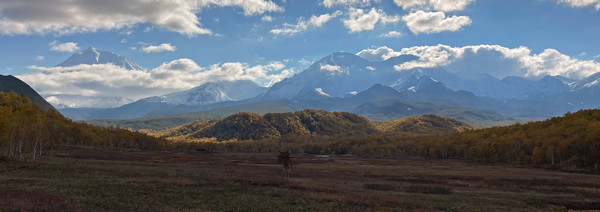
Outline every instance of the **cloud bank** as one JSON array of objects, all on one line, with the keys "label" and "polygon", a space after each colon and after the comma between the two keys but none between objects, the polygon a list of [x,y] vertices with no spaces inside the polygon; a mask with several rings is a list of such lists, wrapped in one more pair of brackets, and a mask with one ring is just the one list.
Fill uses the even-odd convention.
[{"label": "cloud bank", "polygon": [[242,7],[244,16],[258,15],[268,12],[276,12],[283,11],[283,8],[269,0],[163,0],[159,1],[139,0],[121,0],[117,1],[109,0],[77,1],[51,0],[36,0],[26,1],[0,0],[0,34],[10,35],[29,34],[42,34],[55,33],[60,35],[67,34],[93,32],[101,30],[116,30],[134,26],[140,23],[150,23],[157,27],[189,36],[213,33],[209,29],[203,28],[197,13],[200,13],[202,8],[213,6],[222,7]]},{"label": "cloud bank", "polygon": [[[163,64],[149,71],[143,70],[130,70],[111,64],[80,65],[67,67],[51,67],[29,66],[29,68],[39,72],[17,76],[45,96],[63,96],[68,95],[77,96],[100,97],[104,98],[111,97],[122,97],[126,99],[136,100],[145,97],[164,94],[189,89],[210,81],[225,80],[252,80],[263,86],[269,86],[293,74],[295,70],[289,69],[281,62],[275,62],[264,65],[251,66],[247,64],[235,62],[231,63],[215,64],[208,67],[202,67],[198,65],[191,59],[183,58]],[[75,105],[79,107],[93,106],[95,105]],[[53,102],[58,105],[64,102]],[[109,105],[113,107],[120,105]],[[65,103],[65,105],[74,105]]]}]

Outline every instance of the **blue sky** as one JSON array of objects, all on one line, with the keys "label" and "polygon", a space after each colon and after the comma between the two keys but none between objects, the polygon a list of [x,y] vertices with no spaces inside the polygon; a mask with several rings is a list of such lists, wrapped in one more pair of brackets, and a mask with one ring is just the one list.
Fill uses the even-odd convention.
[{"label": "blue sky", "polygon": [[[215,0],[159,1],[152,4],[145,0],[103,1],[85,1],[69,4],[56,0],[26,0],[22,1],[0,0],[0,74],[29,75],[57,65],[75,52],[91,47],[127,56],[150,72],[158,67],[185,58],[196,64],[196,72],[207,70],[212,66],[220,71],[226,63],[242,64],[247,69],[275,64],[282,66],[263,71],[266,75],[279,74],[283,71],[298,73],[312,62],[332,53],[341,51],[357,53],[363,50],[387,47],[396,51],[416,46],[435,46],[440,44],[453,47],[496,45],[510,49],[526,47],[534,57],[550,48],[567,57],[569,62],[589,67],[578,75],[571,73],[570,77],[582,77],[595,70],[600,52],[600,0],[320,0],[316,1],[296,0]],[[252,78],[264,85],[271,84],[287,74],[280,77]],[[33,85],[37,90],[47,94],[43,85]],[[146,47],[155,48],[154,52],[143,51]],[[159,91],[165,92],[184,88],[174,88]]]}]

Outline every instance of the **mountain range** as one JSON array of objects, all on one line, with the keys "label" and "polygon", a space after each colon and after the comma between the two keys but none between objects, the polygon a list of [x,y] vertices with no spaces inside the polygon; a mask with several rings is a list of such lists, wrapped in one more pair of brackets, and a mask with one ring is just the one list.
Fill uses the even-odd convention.
[{"label": "mountain range", "polygon": [[[600,106],[600,72],[579,80],[568,79],[560,76],[547,76],[537,79],[512,76],[499,79],[487,74],[479,74],[469,75],[452,73],[439,67],[429,68],[420,68],[398,71],[395,66],[419,59],[414,55],[403,55],[382,61],[371,61],[351,53],[337,52],[316,61],[304,71],[276,83],[269,88],[261,87],[250,81],[214,81],[199,85],[192,89],[159,96],[148,97],[116,108],[62,108],[58,110],[68,117],[78,120],[105,119],[127,119],[195,112],[212,111],[228,107],[251,108],[261,102],[277,100],[287,100],[277,102],[294,105],[296,110],[311,109],[337,110],[353,112],[375,120],[387,120],[430,113],[454,117],[478,126],[515,121],[519,119],[537,119],[561,115],[567,112],[587,108],[594,108]],[[129,59],[109,52],[90,48],[72,56],[60,65],[111,63],[130,69],[141,68]],[[222,117],[230,114],[218,114]]]}]

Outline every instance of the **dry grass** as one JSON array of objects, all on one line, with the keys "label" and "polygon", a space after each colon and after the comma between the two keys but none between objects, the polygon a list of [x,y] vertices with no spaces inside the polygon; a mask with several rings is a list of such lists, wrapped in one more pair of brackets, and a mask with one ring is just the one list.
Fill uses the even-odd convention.
[{"label": "dry grass", "polygon": [[0,211],[24,210],[71,211],[104,211],[109,210],[146,211],[201,210],[214,211],[396,211],[400,210],[421,211],[556,211],[600,209],[600,176],[504,166],[468,163],[455,160],[426,160],[419,158],[404,158],[374,159],[345,156],[330,158],[321,158],[308,155],[294,155],[291,180],[285,180],[282,176],[282,169],[275,154],[202,153],[198,152],[109,152],[85,150],[60,151],[55,159],[38,164],[16,163],[0,160]]}]

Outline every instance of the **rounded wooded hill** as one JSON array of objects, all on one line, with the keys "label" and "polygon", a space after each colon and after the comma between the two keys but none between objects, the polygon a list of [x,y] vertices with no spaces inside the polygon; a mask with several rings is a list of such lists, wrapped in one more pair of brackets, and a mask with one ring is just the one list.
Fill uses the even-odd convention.
[{"label": "rounded wooded hill", "polygon": [[322,110],[305,110],[288,113],[270,113],[263,115],[246,112],[237,113],[222,119],[209,121],[204,120],[192,122],[172,129],[162,133],[163,137],[170,137],[209,138],[213,137],[220,141],[233,139],[242,140],[257,140],[292,135],[308,135],[347,136],[363,136],[389,134],[436,134],[452,132],[458,132],[473,129],[472,127],[458,120],[431,115],[404,118],[400,120],[382,123],[376,123],[358,115],[347,112],[330,112]]},{"label": "rounded wooded hill", "polygon": [[246,112],[241,112],[229,116],[215,122],[198,131],[194,132],[191,136],[196,138],[207,137],[215,137],[219,140],[228,140],[232,139],[245,140],[255,140],[276,137],[281,135],[279,131],[259,114]]},{"label": "rounded wooded hill", "polygon": [[453,118],[443,117],[435,115],[423,115],[421,116],[413,116],[407,117],[397,120],[386,122],[381,123],[381,131],[387,134],[407,133],[418,134],[439,134],[457,132],[461,132],[475,129],[475,128],[463,122]]},{"label": "rounded wooded hill", "polygon": [[197,122],[190,123],[175,129],[184,129],[189,130],[188,126],[195,125],[200,126],[197,130],[189,135],[193,138],[214,137],[220,140],[227,140],[231,139],[244,140],[256,140],[276,137],[288,135],[333,135],[346,136],[365,135],[378,133],[377,127],[374,123],[363,117],[347,112],[329,112],[322,110],[306,110],[290,113],[270,113],[263,116],[259,114],[246,112],[242,112],[234,114],[222,119],[214,121],[207,125],[197,124]]}]

